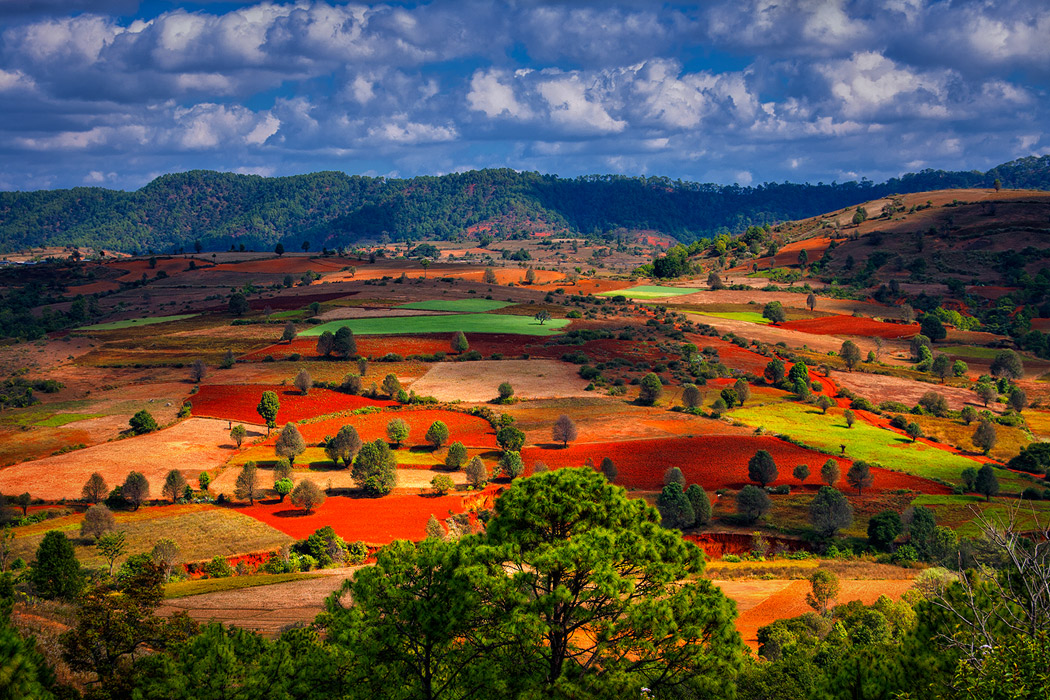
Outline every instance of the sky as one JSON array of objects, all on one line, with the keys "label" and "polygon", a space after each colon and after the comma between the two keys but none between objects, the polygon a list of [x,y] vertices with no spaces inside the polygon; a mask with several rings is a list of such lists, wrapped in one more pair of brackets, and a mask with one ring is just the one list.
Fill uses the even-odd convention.
[{"label": "sky", "polygon": [[93,186],[133,190],[161,174],[201,168],[264,175],[289,175],[330,169],[371,176],[408,177],[499,166],[569,176],[613,173],[743,185],[774,181],[838,182],[866,177],[876,181],[926,168],[979,171],[1022,156],[1050,154],[1050,1],[931,2],[924,0],[715,0],[694,4],[623,0],[557,2],[457,0],[424,3],[248,2],[137,0],[0,0],[0,191]]}]

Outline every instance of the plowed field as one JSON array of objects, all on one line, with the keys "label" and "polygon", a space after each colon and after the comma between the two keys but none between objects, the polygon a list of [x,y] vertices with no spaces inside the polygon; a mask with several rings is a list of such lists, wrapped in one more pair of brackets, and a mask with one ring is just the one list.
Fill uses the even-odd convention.
[{"label": "plowed field", "polygon": [[299,429],[308,444],[315,444],[328,435],[335,435],[343,425],[353,425],[364,442],[381,438],[386,439],[386,425],[391,419],[400,418],[409,424],[410,432],[406,445],[426,444],[425,434],[433,422],[440,420],[448,426],[450,434],[448,444],[458,441],[469,447],[496,449],[495,432],[488,422],[481,418],[454,411],[432,410],[404,410],[400,411],[386,411],[376,414],[342,417],[299,424]]},{"label": "plowed field", "polygon": [[323,389],[313,389],[304,397],[296,388],[272,385],[202,385],[198,393],[189,398],[193,408],[193,415],[246,423],[261,424],[265,423],[256,410],[264,390],[277,392],[280,402],[280,408],[276,419],[279,425],[290,421],[297,422],[307,418],[369,406],[384,407],[394,405],[392,401],[374,400]]},{"label": "plowed field", "polygon": [[871,337],[879,337],[887,339],[906,338],[916,335],[919,331],[919,326],[915,324],[902,324],[882,322],[867,318],[841,315],[830,316],[810,319],[791,321],[780,324],[781,328],[819,335],[847,335]]}]

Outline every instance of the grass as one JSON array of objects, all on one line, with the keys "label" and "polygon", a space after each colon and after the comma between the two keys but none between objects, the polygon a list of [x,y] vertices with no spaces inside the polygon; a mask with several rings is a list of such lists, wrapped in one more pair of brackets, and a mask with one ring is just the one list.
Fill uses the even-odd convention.
[{"label": "grass", "polygon": [[437,333],[452,333],[459,331],[470,333],[494,333],[539,336],[556,335],[571,322],[567,319],[552,319],[541,325],[539,321],[527,316],[478,313],[474,314],[454,314],[439,316],[385,317],[338,320],[315,326],[301,332],[298,337],[313,337],[321,335],[326,330],[334,333],[341,327],[348,327],[357,335],[403,335]]},{"label": "grass", "polygon": [[48,417],[33,423],[33,425],[41,427],[61,427],[74,422],[101,417],[105,414],[60,413],[62,414],[54,414]]},{"label": "grass", "polygon": [[[162,506],[146,507],[134,512],[116,512],[117,529],[127,533],[127,552],[132,553],[150,552],[159,539],[170,538],[178,544],[181,561],[188,562],[207,560],[217,555],[227,556],[275,549],[291,541],[290,537],[259,521],[234,510],[205,505],[192,504],[181,506]],[[79,540],[79,531],[82,515],[76,514],[15,530],[16,537],[12,547],[12,556],[20,556],[28,560],[32,559],[46,531],[55,530],[63,531],[74,540],[77,558],[84,564],[97,567],[105,564],[92,543]]]},{"label": "grass", "polygon": [[[972,437],[977,427],[977,421],[967,427],[962,421],[931,416],[921,416],[907,415],[906,418],[919,424],[925,435],[964,451],[974,452],[977,448],[973,445]],[[1027,446],[1031,441],[1028,436],[1021,428],[996,425],[997,442],[989,455],[994,459],[1004,462],[1017,455],[1023,447]]]},{"label": "grass", "polygon": [[511,305],[511,302],[506,302],[487,299],[468,299],[429,300],[402,304],[395,308],[419,310],[444,311],[467,313],[481,313],[501,309]]},{"label": "grass", "polygon": [[311,574],[294,573],[284,574],[259,574],[208,579],[200,579],[174,582],[166,584],[164,588],[164,599],[170,599],[179,598],[202,594],[230,591],[282,583],[297,580],[311,576]]},{"label": "grass", "polygon": [[1016,499],[1007,497],[996,497],[987,503],[982,496],[970,494],[966,495],[920,495],[911,502],[913,506],[928,506],[934,510],[938,524],[950,527],[956,531],[960,537],[974,537],[980,534],[980,526],[975,520],[975,511],[994,522],[998,519],[1008,523],[1012,515],[1016,517],[1017,526],[1022,530],[1032,530],[1045,525],[1050,519],[1050,502],[1042,501],[1033,502],[1029,501],[1020,502]]},{"label": "grass", "polygon": [[85,326],[74,329],[76,331],[96,331],[117,330],[182,320],[195,317],[199,314],[182,314],[180,315],[175,315],[124,320]]},{"label": "grass", "polygon": [[655,299],[671,297],[694,293],[701,290],[693,288],[686,289],[666,286],[652,285],[640,285],[626,289],[600,292],[596,296],[605,296],[609,297],[622,296],[635,299]]},{"label": "grass", "polygon": [[908,439],[890,431],[876,427],[858,419],[852,428],[847,428],[841,410],[831,409],[827,415],[822,415],[818,408],[793,401],[763,406],[739,408],[729,412],[733,419],[750,426],[764,428],[767,432],[787,435],[807,445],[839,454],[841,445],[845,444],[847,457],[879,464],[884,467],[927,478],[938,478],[958,484],[961,470],[968,467],[979,468],[980,464],[971,459],[920,443],[913,443]]},{"label": "grass", "polygon": [[758,312],[747,311],[743,312],[687,312],[695,315],[750,322],[765,325],[771,324],[770,320],[764,317]]},{"label": "grass", "polygon": [[968,346],[956,346],[948,346],[934,349],[948,355],[965,358],[983,359],[992,360],[1002,349]]}]

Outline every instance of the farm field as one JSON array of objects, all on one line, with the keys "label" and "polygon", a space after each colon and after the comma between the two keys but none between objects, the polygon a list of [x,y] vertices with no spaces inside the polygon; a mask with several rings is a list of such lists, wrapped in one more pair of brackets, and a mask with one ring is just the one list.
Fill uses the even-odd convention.
[{"label": "farm field", "polygon": [[483,361],[460,363],[441,363],[434,365],[424,376],[412,383],[412,388],[418,395],[433,396],[441,401],[487,402],[498,397],[497,387],[504,382],[509,382],[515,390],[515,396],[522,399],[537,399],[562,397],[587,396],[590,392],[585,391],[587,381],[580,378],[574,365],[552,360],[530,360]]},{"label": "farm field", "polygon": [[613,290],[598,293],[597,296],[624,296],[630,299],[648,300],[655,299],[660,299],[691,294],[697,291],[695,288],[685,288],[657,285],[638,285],[627,289]]},{"label": "farm field", "polygon": [[512,303],[486,299],[449,299],[445,300],[435,299],[401,304],[397,308],[403,309],[437,311],[457,312],[462,313],[479,313],[499,310],[511,305]]},{"label": "farm field", "polygon": [[120,330],[129,328],[146,326],[183,320],[195,317],[198,314],[182,314],[176,315],[133,319],[83,326],[74,330],[79,331],[97,331]]},{"label": "farm field", "polygon": [[496,314],[449,314],[437,316],[421,316],[386,318],[368,318],[333,321],[305,329],[300,335],[304,337],[318,336],[327,331],[334,333],[341,327],[348,327],[357,335],[406,335],[436,333],[454,333],[458,331],[474,333],[498,333],[531,336],[545,336],[556,335],[571,322],[566,319],[551,319],[543,324],[527,316]]},{"label": "farm field", "polygon": [[256,410],[264,391],[274,391],[278,396],[280,407],[276,419],[279,425],[327,414],[370,406],[380,407],[394,405],[391,401],[375,400],[324,389],[313,389],[305,396],[298,390],[289,386],[232,384],[214,385],[204,384],[189,400],[193,408],[193,414],[197,416],[265,426],[265,422]]},{"label": "farm field", "polygon": [[764,325],[770,324],[770,321],[764,317],[758,312],[733,312],[729,311],[723,312],[718,312],[708,311],[698,312],[690,311],[689,314],[704,317],[709,317],[743,321]]}]

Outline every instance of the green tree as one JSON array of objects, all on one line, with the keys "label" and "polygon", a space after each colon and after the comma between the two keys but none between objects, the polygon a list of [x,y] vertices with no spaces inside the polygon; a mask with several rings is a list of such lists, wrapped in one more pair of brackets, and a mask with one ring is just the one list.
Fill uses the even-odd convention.
[{"label": "green tree", "polygon": [[810,575],[811,592],[806,595],[806,603],[823,616],[828,614],[831,601],[839,595],[840,589],[839,579],[835,573],[826,569],[818,569]]},{"label": "green tree", "polygon": [[826,414],[828,409],[835,406],[835,401],[826,395],[820,395],[817,400],[817,405],[821,410],[822,414]]},{"label": "green tree", "polygon": [[514,395],[514,390],[512,386],[509,382],[501,382],[497,389],[498,395],[497,402],[503,404],[508,403]]},{"label": "green tree", "polygon": [[345,467],[350,467],[362,446],[362,440],[353,425],[342,425],[336,435],[325,443],[325,452],[327,457],[337,465],[341,460]]},{"label": "green tree", "polygon": [[[905,518],[908,527],[909,543],[916,551],[921,558],[925,560],[930,558],[936,529],[936,521],[934,513],[931,509],[925,506],[918,506],[910,510],[910,516]],[[905,516],[909,515],[907,510]]]},{"label": "green tree", "polygon": [[208,491],[209,486],[212,480],[211,476],[208,472],[204,471],[198,475],[198,480],[199,488],[203,491]]},{"label": "green tree", "polygon": [[425,438],[435,449],[442,447],[449,440],[449,430],[446,424],[439,420],[433,422],[428,429]]},{"label": "green tree", "polygon": [[337,354],[345,358],[349,358],[355,356],[357,352],[356,340],[352,331],[348,326],[340,326],[334,335],[332,345],[332,351]]},{"label": "green tree", "polygon": [[764,490],[750,484],[745,486],[737,493],[736,502],[737,512],[748,524],[753,523],[766,513],[771,505],[769,497]]},{"label": "green tree", "polygon": [[779,324],[787,320],[787,316],[782,304],[778,301],[770,301],[765,304],[762,314],[763,318],[767,319],[775,325]]},{"label": "green tree", "polygon": [[290,499],[293,505],[302,509],[307,513],[311,512],[317,507],[323,504],[327,498],[325,492],[310,479],[304,479],[296,484],[290,495]]},{"label": "green tree", "polygon": [[113,514],[111,510],[103,504],[95,504],[86,511],[81,522],[80,535],[83,538],[92,538],[97,539],[107,532],[116,528],[116,522]]},{"label": "green tree", "polygon": [[987,455],[993,449],[997,442],[997,431],[993,424],[987,420],[981,420],[972,437],[972,442]]},{"label": "green tree", "polygon": [[847,481],[850,486],[858,490],[858,495],[862,495],[863,489],[871,486],[873,482],[873,477],[871,473],[870,465],[863,461],[857,460],[851,466],[847,473]]},{"label": "green tree", "polygon": [[676,483],[684,489],[686,484],[686,480],[682,470],[678,467],[670,467],[665,471],[663,479],[664,485]]},{"label": "green tree", "polygon": [[886,550],[890,549],[896,538],[901,534],[903,527],[900,516],[895,510],[885,510],[873,516],[869,521],[867,529],[867,535],[870,544],[877,549]]},{"label": "green tree", "polygon": [[690,501],[683,491],[680,482],[671,482],[665,486],[657,499],[657,508],[661,516],[661,523],[665,528],[678,529],[684,529],[692,526],[696,519],[695,512]]},{"label": "green tree", "polygon": [[398,447],[409,437],[410,429],[406,421],[400,418],[394,418],[387,422],[386,431],[389,441]]},{"label": "green tree", "polygon": [[844,341],[840,349],[840,356],[850,372],[861,362],[861,352],[858,346],[852,341],[848,340]]},{"label": "green tree", "polygon": [[946,338],[947,332],[943,324],[939,318],[931,313],[928,313],[923,316],[920,327],[920,333],[928,338],[933,342]]},{"label": "green tree", "polygon": [[292,321],[288,321],[284,327],[282,334],[281,341],[290,343],[296,338],[297,333],[295,325]]},{"label": "green tree", "polygon": [[601,472],[608,482],[615,483],[616,479],[618,475],[618,471],[613,461],[608,457],[603,457],[600,467]]},{"label": "green tree", "polygon": [[963,469],[960,475],[965,489],[969,492],[974,492],[976,487],[977,473],[977,469],[972,467],[968,467]]},{"label": "green tree", "polygon": [[274,251],[279,257],[284,255],[285,249],[283,244],[279,242],[275,245]]},{"label": "green tree", "polygon": [[1023,363],[1019,355],[1012,350],[1003,350],[996,355],[990,366],[990,371],[993,376],[998,377],[1005,377],[1013,379],[1021,379],[1024,375],[1024,370]]},{"label": "green tree", "polygon": [[750,397],[751,392],[749,383],[745,379],[740,378],[733,384],[733,390],[736,395],[740,405],[743,406],[744,404]]},{"label": "green tree", "polygon": [[22,635],[4,619],[0,619],[0,678],[3,682],[0,688],[0,700],[54,700],[55,675],[44,655],[39,650],[33,635]]},{"label": "green tree", "polygon": [[358,486],[368,495],[374,497],[386,495],[395,487],[397,482],[396,463],[395,457],[388,444],[380,438],[372,442],[365,443],[358,454],[352,468],[352,477]]},{"label": "green tree", "polygon": [[966,405],[960,412],[960,417],[968,427],[977,417],[977,412],[971,405]]},{"label": "green tree", "polygon": [[142,504],[148,500],[150,493],[150,487],[148,481],[144,475],[134,471],[129,473],[121,487],[121,494],[124,499],[133,506],[133,509],[137,511]]},{"label": "green tree", "polygon": [[828,486],[822,486],[808,508],[810,523],[821,538],[832,538],[838,530],[848,527],[853,522],[853,510],[845,496],[837,490]]},{"label": "green tree", "polygon": [[847,428],[852,428],[856,420],[856,415],[854,411],[850,409],[845,409],[843,415]]},{"label": "green tree", "polygon": [[702,487],[697,484],[692,484],[686,489],[685,494],[693,508],[695,518],[694,525],[697,526],[707,525],[710,521],[712,516],[712,508],[710,499]]},{"label": "green tree", "polygon": [[707,284],[708,284],[710,290],[720,290],[725,289],[725,286],[717,272],[713,271],[708,276]]},{"label": "green tree", "polygon": [[500,448],[505,451],[510,451],[519,452],[524,445],[526,437],[524,432],[512,426],[508,425],[499,429],[496,434],[496,441]]},{"label": "green tree", "polygon": [[652,406],[658,401],[662,394],[663,390],[663,386],[659,377],[654,373],[650,372],[643,377],[640,383],[640,390],[638,402],[643,405]]},{"label": "green tree", "polygon": [[126,553],[127,547],[126,534],[123,530],[119,532],[108,532],[99,537],[96,543],[96,548],[100,556],[108,562],[108,575],[113,576],[113,569],[116,559]]},{"label": "green tree", "polygon": [[293,480],[286,478],[285,478],[275,480],[273,488],[274,492],[279,496],[279,502],[283,503],[286,496],[292,492],[295,486]]},{"label": "green tree", "polygon": [[46,599],[74,600],[85,586],[85,577],[75,556],[73,545],[61,531],[51,530],[46,532],[36,552],[36,556],[29,572],[29,580],[36,595]]},{"label": "green tree", "polygon": [[244,425],[238,424],[231,429],[230,434],[231,438],[239,449],[242,446],[243,442],[247,435],[247,431]]},{"label": "green tree", "polygon": [[781,359],[775,359],[767,363],[763,373],[765,378],[768,383],[775,385],[782,381],[785,376],[785,365]]},{"label": "green tree", "polygon": [[837,462],[833,459],[828,459],[821,468],[821,481],[828,486],[833,487],[840,477],[840,468]]},{"label": "green tree", "polygon": [[299,390],[302,395],[306,396],[313,385],[313,381],[311,376],[307,370],[303,369],[298,372],[293,381],[293,385]]},{"label": "green tree", "polygon": [[682,401],[684,407],[688,409],[695,409],[701,406],[703,399],[703,395],[699,389],[695,384],[690,383],[683,386]]},{"label": "green tree", "polygon": [[497,550],[514,553],[507,565],[511,584],[522,598],[516,612],[524,628],[539,637],[524,657],[514,659],[523,677],[537,678],[540,695],[566,697],[615,697],[638,696],[643,685],[658,695],[692,675],[716,678],[737,663],[740,642],[732,626],[732,606],[711,582],[698,577],[704,567],[701,552],[674,532],[660,527],[656,510],[613,486],[590,468],[569,468],[543,473],[514,483],[495,503],[495,515],[486,529],[486,542]]},{"label": "green tree", "polygon": [[524,464],[519,452],[515,451],[504,451],[500,456],[498,463],[499,474],[511,480],[515,479],[524,472]]},{"label": "green tree", "polygon": [[551,319],[551,313],[545,309],[542,309],[534,315],[535,320],[539,321],[541,327],[546,321]]},{"label": "green tree", "polygon": [[140,435],[149,433],[157,430],[158,426],[155,419],[147,410],[143,409],[136,413],[129,421],[129,423],[132,435]]},{"label": "green tree", "polygon": [[465,470],[465,475],[468,483],[475,488],[479,488],[487,482],[489,477],[487,469],[479,456],[475,456],[469,462]]},{"label": "green tree", "polygon": [[453,337],[451,343],[451,347],[452,351],[458,354],[461,354],[469,350],[469,343],[465,335],[462,331],[457,331]]},{"label": "green tree", "polygon": [[228,303],[228,312],[235,316],[242,316],[250,310],[250,305],[245,295],[240,292],[236,292],[230,296]]},{"label": "green tree", "polygon": [[390,373],[385,376],[382,385],[383,392],[387,394],[390,399],[395,399],[400,391],[402,391],[402,386],[397,378],[394,374]]},{"label": "green tree", "polygon": [[1000,489],[999,483],[993,467],[988,464],[984,464],[978,471],[975,483],[975,491],[979,494],[986,496],[986,501],[990,501],[990,498],[998,494]]},{"label": "green tree", "polygon": [[446,452],[444,463],[446,468],[453,471],[459,470],[467,460],[467,450],[462,442],[456,441],[449,446]]},{"label": "green tree", "polygon": [[294,460],[306,450],[306,445],[305,440],[294,422],[288,422],[282,429],[280,434],[275,444],[275,452],[278,456],[287,458],[294,467]]},{"label": "green tree", "polygon": [[973,388],[978,397],[982,401],[983,406],[987,407],[989,402],[993,402],[997,400],[999,395],[998,391],[994,384],[987,382],[978,382]]},{"label": "green tree", "polygon": [[280,406],[279,399],[275,391],[263,391],[261,399],[256,409],[258,414],[264,419],[267,427],[267,436],[269,436],[271,430],[276,427],[276,419]]},{"label": "green tree", "polygon": [[254,505],[254,500],[262,495],[262,491],[257,472],[257,464],[253,461],[249,461],[243,465],[236,479],[235,486],[235,496],[240,499],[249,499],[250,505]]},{"label": "green tree", "polygon": [[749,459],[748,466],[748,473],[749,479],[764,487],[777,480],[778,475],[778,471],[774,460],[771,454],[765,450],[759,450]]},{"label": "green tree", "polygon": [[1008,403],[1011,408],[1018,413],[1021,413],[1028,405],[1028,401],[1026,393],[1018,387],[1013,387],[1009,394]]},{"label": "green tree", "polygon": [[162,488],[162,495],[171,500],[173,504],[183,495],[188,485],[186,479],[179,470],[173,469],[167,473],[164,484]]},{"label": "green tree", "polygon": [[916,442],[917,438],[923,436],[924,434],[919,424],[915,422],[908,422],[905,428],[906,434],[911,438],[912,442]]},{"label": "green tree", "polygon": [[334,334],[329,330],[324,330],[318,337],[316,348],[316,352],[321,356],[326,358],[330,356],[334,348]]},{"label": "green tree", "polygon": [[793,468],[793,475],[799,482],[802,486],[810,474],[810,470],[807,464],[800,464]]},{"label": "green tree", "polygon": [[940,379],[942,384],[947,378],[953,374],[953,362],[949,356],[942,354],[937,354],[931,366],[931,372]]}]

